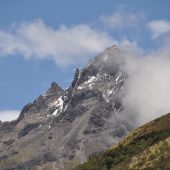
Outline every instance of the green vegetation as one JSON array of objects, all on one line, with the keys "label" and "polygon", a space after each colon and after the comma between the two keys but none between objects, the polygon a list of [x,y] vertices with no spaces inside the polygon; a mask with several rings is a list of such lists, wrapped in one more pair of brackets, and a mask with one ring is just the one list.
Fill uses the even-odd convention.
[{"label": "green vegetation", "polygon": [[87,162],[75,168],[74,170],[133,170],[144,169],[148,170],[151,169],[155,170],[170,169],[170,114],[157,119],[137,129],[126,137],[123,141],[121,141],[118,145],[113,147],[102,153],[95,154],[91,156]]}]

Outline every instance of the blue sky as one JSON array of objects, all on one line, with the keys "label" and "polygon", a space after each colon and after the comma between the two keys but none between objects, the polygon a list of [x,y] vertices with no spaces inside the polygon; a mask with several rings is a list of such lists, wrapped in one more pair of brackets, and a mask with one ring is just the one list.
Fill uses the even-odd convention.
[{"label": "blue sky", "polygon": [[55,81],[64,88],[68,86],[72,79],[76,67],[82,67],[89,59],[109,46],[116,44],[121,47],[130,46],[138,47],[145,51],[150,51],[159,46],[165,36],[169,36],[170,28],[170,0],[143,0],[139,1],[133,0],[73,0],[69,1],[63,0],[17,0],[13,1],[9,0],[0,0],[0,95],[0,120],[4,114],[10,113],[8,119],[12,118],[12,114],[16,114],[26,104],[33,101],[36,97],[46,91],[49,87],[51,82]]}]

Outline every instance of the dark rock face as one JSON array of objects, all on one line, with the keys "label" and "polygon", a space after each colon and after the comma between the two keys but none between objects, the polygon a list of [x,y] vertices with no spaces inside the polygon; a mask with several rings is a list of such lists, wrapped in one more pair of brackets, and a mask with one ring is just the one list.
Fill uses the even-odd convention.
[{"label": "dark rock face", "polygon": [[30,112],[29,111],[31,108],[32,104],[30,103],[25,106],[24,107],[21,112],[17,120],[16,119],[16,124],[21,121],[24,117],[26,112]]},{"label": "dark rock face", "polygon": [[16,121],[9,123],[0,123],[0,158],[4,156],[4,158],[8,166],[3,163],[5,162],[0,160],[0,169],[37,169],[40,167],[49,169],[67,170],[72,168],[78,164],[84,162],[92,153],[100,151],[119,141],[121,137],[131,130],[135,127],[131,123],[122,112],[124,108],[121,102],[120,95],[123,84],[126,79],[126,74],[122,71],[120,66],[123,62],[120,56],[124,55],[118,48],[110,47],[100,54],[85,67],[81,70],[77,69],[72,83],[70,87],[64,91],[56,83],[52,83],[50,89],[44,94],[38,97],[34,102],[27,105],[23,108],[19,117]]},{"label": "dark rock face", "polygon": [[75,87],[79,77],[79,73],[80,73],[79,69],[77,68],[75,73],[74,78],[72,82],[71,87],[74,88]]},{"label": "dark rock face", "polygon": [[26,135],[31,131],[34,129],[39,127],[39,123],[32,123],[25,126],[25,127],[18,132],[18,138],[20,138]]}]

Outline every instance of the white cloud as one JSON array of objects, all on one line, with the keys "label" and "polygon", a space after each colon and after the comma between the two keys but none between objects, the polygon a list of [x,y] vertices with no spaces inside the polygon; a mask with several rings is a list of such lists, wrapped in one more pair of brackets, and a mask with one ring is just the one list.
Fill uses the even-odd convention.
[{"label": "white cloud", "polygon": [[20,113],[20,111],[18,110],[0,110],[0,119],[2,122],[7,121],[11,121],[17,119]]},{"label": "white cloud", "polygon": [[100,18],[101,20],[105,25],[106,26],[112,29],[124,29],[124,30],[128,28],[133,28],[138,29],[142,20],[144,19],[144,15],[141,13],[131,13],[120,9],[118,10],[112,15],[108,16],[104,16],[104,15]]},{"label": "white cloud", "polygon": [[153,20],[155,21],[151,21],[147,26],[147,28],[151,31],[152,35],[153,40],[154,39],[159,37],[167,33],[170,33],[170,21],[164,20]]},{"label": "white cloud", "polygon": [[98,31],[94,29],[87,25],[81,24],[83,25],[77,25],[70,27],[66,27],[64,24],[57,29],[47,26],[42,20],[38,19],[30,23],[23,23],[18,26],[14,28],[12,32],[7,32],[0,29],[0,45],[1,55],[5,56],[20,53],[23,57],[27,58],[31,58],[33,57],[37,59],[53,59],[57,65],[62,66],[67,66],[71,64],[77,64],[83,62],[87,60],[92,56],[109,46],[113,43],[111,37],[104,32]]},{"label": "white cloud", "polygon": [[123,57],[126,63],[122,68],[127,72],[129,76],[124,85],[123,96],[122,100],[125,107],[125,112],[137,118],[139,124],[145,123],[159,116],[170,112],[170,99],[169,101],[170,91],[170,50],[167,44],[169,44],[170,42],[166,41],[166,44],[165,44],[157,50],[154,51],[147,54],[141,53],[141,50],[137,54],[138,48],[134,51],[130,49]]}]

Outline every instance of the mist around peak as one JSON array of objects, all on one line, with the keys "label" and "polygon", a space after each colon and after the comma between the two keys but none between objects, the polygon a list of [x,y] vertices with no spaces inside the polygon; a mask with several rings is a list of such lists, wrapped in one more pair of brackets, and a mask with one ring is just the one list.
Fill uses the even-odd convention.
[{"label": "mist around peak", "polygon": [[151,51],[146,54],[142,49],[137,46],[131,45],[122,48],[124,52],[122,56],[120,56],[124,61],[121,66],[123,70],[127,73],[128,77],[124,83],[124,87],[122,91],[122,101],[125,108],[124,112],[129,116],[135,116],[137,119],[137,124],[140,125],[145,123],[166,113],[170,112],[170,102],[169,98],[170,90],[170,50],[168,45],[170,41],[166,41],[156,50]]}]

